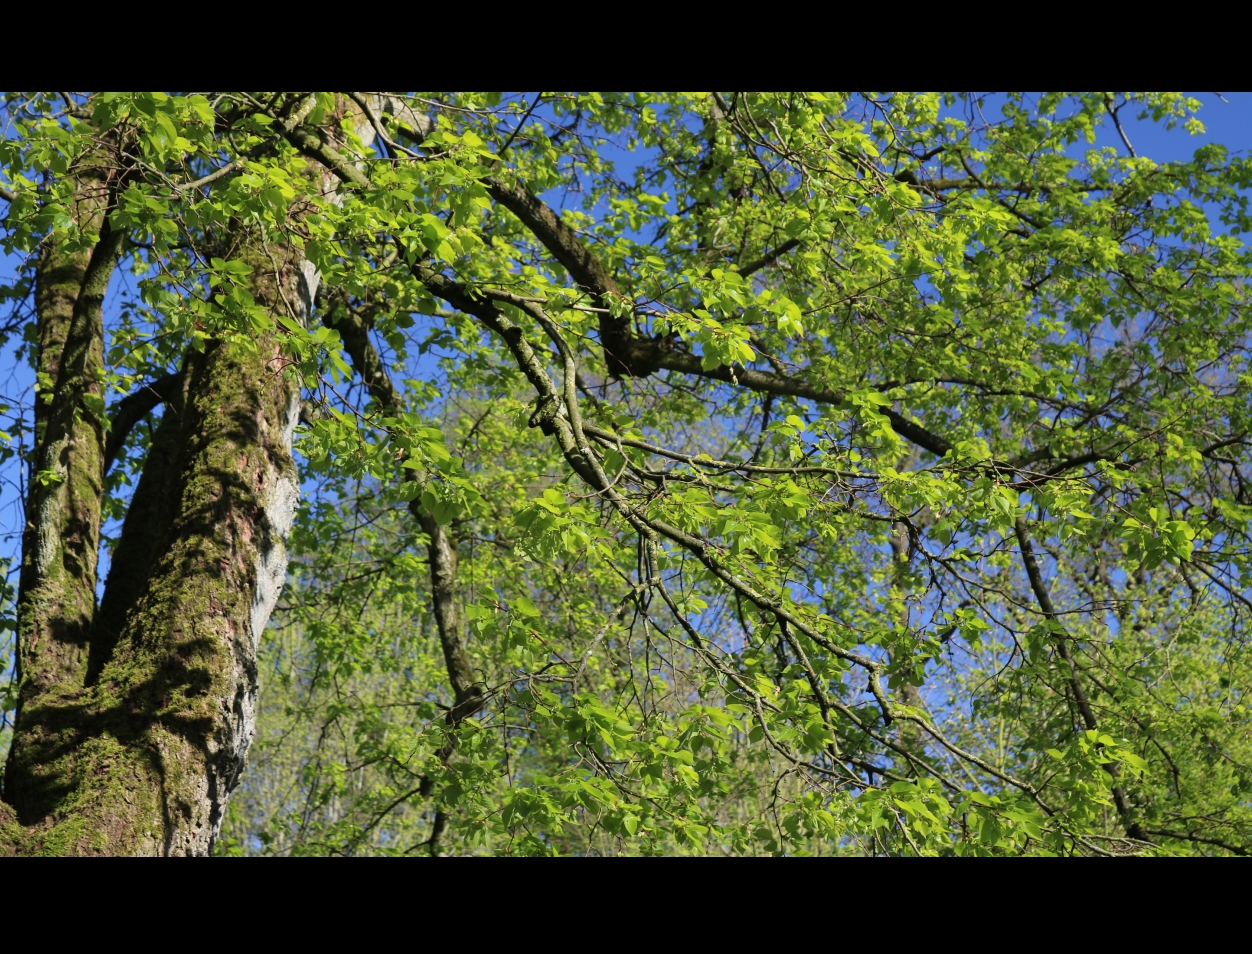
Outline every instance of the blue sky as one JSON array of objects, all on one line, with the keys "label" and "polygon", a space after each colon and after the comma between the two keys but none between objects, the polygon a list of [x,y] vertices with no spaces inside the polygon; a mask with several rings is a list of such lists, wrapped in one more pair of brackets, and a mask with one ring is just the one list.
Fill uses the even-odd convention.
[{"label": "blue sky", "polygon": [[[1211,143],[1219,143],[1247,155],[1252,149],[1252,93],[1216,93],[1196,92],[1188,94],[1202,101],[1202,107],[1198,114],[1206,129],[1204,134],[1193,136],[1180,129],[1167,132],[1158,123],[1136,120],[1128,107],[1121,115],[1124,131],[1138,154],[1162,162],[1189,159],[1198,147]],[[1118,134],[1110,123],[1099,129],[1096,145],[1124,149]]]}]

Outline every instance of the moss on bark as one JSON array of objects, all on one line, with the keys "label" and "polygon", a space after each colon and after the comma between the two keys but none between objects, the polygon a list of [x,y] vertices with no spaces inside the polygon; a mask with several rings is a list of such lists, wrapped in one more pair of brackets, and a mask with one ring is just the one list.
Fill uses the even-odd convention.
[{"label": "moss on bark", "polygon": [[45,735],[42,724],[45,712],[82,686],[95,610],[97,561],[103,493],[103,456],[105,425],[98,410],[103,407],[103,297],[114,269],[122,238],[103,224],[108,195],[100,176],[91,173],[77,179],[79,224],[84,232],[103,232],[94,247],[86,251],[51,238],[36,268],[36,302],[39,325],[38,369],[41,388],[36,410],[35,472],[28,496],[18,603],[18,666],[17,721],[33,731],[15,733],[6,768],[6,796],[21,817],[42,816],[50,806],[33,772],[49,745],[60,744],[55,735]]},{"label": "moss on bark", "polygon": [[109,574],[94,626],[89,657],[87,683],[96,682],[102,669],[112,656],[129,614],[144,591],[155,560],[161,555],[165,534],[175,518],[174,508],[180,500],[179,454],[188,375],[182,374],[170,396],[167,408],[153,435],[140,478],[127,511],[120,538],[113,550]]},{"label": "moss on bark", "polygon": [[[249,346],[216,341],[189,356],[184,406],[170,422],[151,465],[169,476],[168,502],[152,504],[161,513],[147,553],[137,546],[133,558],[148,565],[137,574],[119,573],[108,653],[102,653],[89,686],[76,677],[52,685],[24,712],[15,734],[15,749],[21,745],[22,800],[9,799],[16,811],[0,808],[0,851],[19,854],[208,854],[252,739],[257,637],[276,601],[286,568],[285,542],[299,494],[290,443],[298,409],[298,386],[279,372],[280,345],[275,335],[263,335]],[[249,250],[255,300],[276,310],[309,300],[294,254],[272,248]]]}]

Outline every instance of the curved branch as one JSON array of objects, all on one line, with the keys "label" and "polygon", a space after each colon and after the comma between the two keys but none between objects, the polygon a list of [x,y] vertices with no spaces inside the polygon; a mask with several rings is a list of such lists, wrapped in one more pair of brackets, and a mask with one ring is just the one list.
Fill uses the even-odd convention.
[{"label": "curved branch", "polygon": [[[575,389],[571,350],[558,339],[565,368],[566,397],[565,401],[521,330],[489,300],[472,297],[467,289],[421,262],[413,265],[413,274],[431,291],[462,311],[475,316],[504,339],[520,367],[539,393],[538,407],[530,422],[545,433],[556,437],[564,457],[579,476],[597,491],[646,539],[667,538],[689,552],[720,580],[761,610],[794,627],[833,655],[867,671],[870,690],[879,704],[884,722],[889,725],[893,718],[892,707],[881,687],[879,676],[883,669],[880,664],[831,642],[783,605],[783,601],[761,594],[714,558],[707,542],[665,522],[645,517],[615,490],[586,441],[576,409],[566,406]],[[538,307],[520,297],[515,303],[537,318]],[[551,336],[557,331],[545,315],[541,323]]]},{"label": "curved branch", "polygon": [[178,389],[181,378],[181,374],[169,374],[139,389],[121,400],[115,407],[105,444],[103,470],[108,473],[131,430],[159,404],[168,402]]},{"label": "curved branch", "polygon": [[[822,403],[842,404],[843,391],[823,389],[782,375],[746,369],[737,372],[726,366],[705,370],[699,357],[662,351],[658,342],[636,339],[631,332],[628,317],[615,319],[606,313],[601,315],[601,340],[611,375],[644,375],[661,368],[742,385],[760,392],[803,397]],[[508,185],[490,176],[483,180],[493,197],[520,219],[570,273],[574,280],[607,306],[611,296],[620,295],[613,277],[548,205],[519,186]],[[288,134],[289,141],[303,153],[320,161],[345,183],[364,189],[372,186],[367,174],[305,127],[298,127]],[[466,289],[425,265],[416,276],[434,293],[462,311],[488,321],[471,303],[476,301]],[[888,407],[880,410],[890,420],[894,430],[903,437],[942,458],[953,445]],[[489,320],[498,326],[502,314],[492,305]],[[531,360],[524,360],[521,367],[530,376]],[[774,253],[782,254],[783,245]]]},{"label": "curved branch", "polygon": [[1247,856],[1249,853],[1248,849],[1220,839],[1187,833],[1161,829],[1143,829],[1146,834],[1155,836],[1187,841],[1219,847],[1239,856]]},{"label": "curved branch", "polygon": [[651,369],[635,360],[637,354],[629,312],[615,317],[608,311],[622,296],[611,274],[571,228],[561,221],[556,212],[522,186],[503,183],[493,176],[482,180],[493,198],[516,216],[539,240],[569,273],[576,284],[592,295],[598,308],[607,310],[599,314],[599,334],[609,374],[616,377],[645,376]]},{"label": "curved branch", "polygon": [[613,277],[586,247],[573,230],[562,222],[557,214],[540,199],[522,187],[504,183],[492,176],[483,180],[493,198],[512,212],[543,244],[569,273],[576,283],[596,297],[620,293]]}]

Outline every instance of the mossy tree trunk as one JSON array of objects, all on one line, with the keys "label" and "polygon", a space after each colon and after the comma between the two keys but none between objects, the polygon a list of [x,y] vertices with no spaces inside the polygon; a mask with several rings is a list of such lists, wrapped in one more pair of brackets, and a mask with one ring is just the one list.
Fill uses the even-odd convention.
[{"label": "mossy tree trunk", "polygon": [[[104,218],[112,187],[101,156],[89,158],[76,181],[76,215],[84,232],[101,236],[93,249],[52,240],[44,246],[36,267],[36,307],[39,315],[35,417],[36,444],[31,485],[26,502],[19,593],[18,717],[34,713],[65,689],[81,685],[95,602],[96,572],[103,491],[103,455],[105,435],[101,381],[103,370],[103,295],[114,270],[121,237],[109,229]],[[15,744],[9,783],[19,789],[23,786],[22,745]]]},{"label": "mossy tree trunk", "polygon": [[[74,161],[67,176],[75,191],[71,212],[83,240],[46,240],[37,268],[36,301],[40,392],[18,598],[18,706],[0,806],[0,854],[99,854],[208,855],[253,736],[257,643],[281,592],[287,566],[286,543],[298,500],[298,480],[290,450],[299,407],[299,385],[280,371],[286,363],[277,332],[242,341],[205,339],[185,356],[179,373],[151,383],[115,406],[112,422],[105,417],[103,300],[127,239],[109,225],[135,149],[118,147],[124,124],[93,135],[94,149]],[[216,242],[250,267],[249,292],[261,307],[307,325],[319,278],[299,250],[236,221]],[[166,408],[153,435],[98,604],[97,564],[106,473],[129,428],[160,402]],[[330,148],[347,148],[336,123],[348,119],[369,140],[373,127],[358,104],[343,98],[327,130]],[[325,181],[330,202],[338,180],[312,159],[304,172]],[[472,684],[472,671],[457,640],[460,681]],[[465,707],[467,689],[457,684],[458,711],[478,708],[480,693]],[[308,114],[312,101],[293,98],[291,121]],[[455,544],[444,544],[448,579],[455,579]],[[399,108],[388,99],[369,95],[373,110]],[[424,132],[426,120],[413,114],[407,124]],[[315,209],[303,204],[291,211],[296,220]]]},{"label": "mossy tree trunk", "polygon": [[44,751],[58,742],[47,730],[51,714],[72,701],[83,686],[95,609],[96,574],[103,493],[105,429],[101,380],[103,373],[103,296],[116,265],[122,237],[108,227],[105,215],[114,189],[107,155],[102,152],[86,159],[75,181],[75,215],[82,233],[100,235],[94,246],[49,239],[36,265],[36,305],[38,317],[37,390],[32,478],[26,504],[18,604],[17,721],[30,731],[15,733],[6,768],[6,797],[14,804],[36,808],[44,803],[38,769]]},{"label": "mossy tree trunk", "polygon": [[[105,220],[108,202],[93,179],[95,200],[83,203],[83,223],[99,228],[99,241],[87,251],[46,250],[39,264],[39,369],[54,398],[40,413],[34,468],[44,479],[32,482],[19,595],[20,699],[0,810],[0,854],[208,855],[253,735],[257,642],[281,591],[286,569],[286,541],[299,496],[290,446],[299,406],[299,386],[281,373],[280,341],[271,333],[247,345],[211,340],[188,354],[159,426],[122,532],[100,607],[96,603],[96,564],[108,431],[102,414],[103,296],[123,242]],[[252,259],[252,293],[259,304],[306,322],[316,280],[297,252],[242,235],[234,258]]]}]

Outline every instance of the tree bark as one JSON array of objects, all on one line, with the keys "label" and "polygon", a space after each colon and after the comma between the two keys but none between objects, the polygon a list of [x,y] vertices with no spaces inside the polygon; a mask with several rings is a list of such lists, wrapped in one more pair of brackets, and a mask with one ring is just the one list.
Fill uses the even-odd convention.
[{"label": "tree bark", "polygon": [[[85,658],[47,678],[49,699],[24,707],[16,724],[0,821],[0,849],[11,854],[87,854],[208,855],[230,792],[238,780],[253,733],[257,641],[279,596],[286,572],[286,543],[300,492],[290,449],[299,405],[299,386],[279,372],[280,342],[274,333],[258,336],[254,349],[216,340],[188,356],[183,397],[166,410],[126,523],[101,609],[89,679]],[[248,242],[237,256],[251,265],[253,297],[270,310],[295,309],[298,321],[307,320],[315,280],[294,250]],[[29,600],[22,606],[21,636],[31,631]],[[98,426],[97,461],[102,464],[103,428]],[[94,594],[80,615],[94,612]]]},{"label": "tree bark", "polygon": [[[36,293],[41,401],[36,410],[36,443],[18,600],[19,701],[0,811],[0,854],[126,854],[203,856],[210,853],[231,790],[237,783],[253,733],[257,643],[281,592],[287,566],[286,545],[300,491],[290,448],[299,408],[299,383],[283,374],[281,335],[270,331],[247,340],[201,339],[187,356],[181,374],[119,403],[112,432],[103,415],[104,297],[126,236],[110,227],[106,213],[130,162],[113,141],[124,132],[110,128],[72,172],[76,193],[73,210],[81,233],[100,237],[92,248],[50,236],[38,264]],[[250,267],[250,292],[258,305],[307,325],[319,277],[297,248],[271,241],[234,223],[227,247]],[[117,544],[103,598],[96,607],[97,558],[105,472],[131,426],[163,401],[166,405]],[[363,102],[377,114],[390,112],[419,139],[429,126],[389,97],[367,96]],[[292,126],[310,110],[309,98],[288,103]],[[453,575],[456,545],[440,537]]]},{"label": "tree bark", "polygon": [[104,479],[103,362],[103,298],[116,264],[122,236],[109,228],[105,216],[109,202],[107,176],[92,169],[93,156],[85,173],[75,178],[77,223],[83,233],[101,235],[93,247],[78,248],[65,239],[49,239],[36,267],[39,393],[35,413],[36,436],[25,516],[17,614],[18,631],[16,724],[33,727],[31,732],[15,732],[5,771],[5,795],[23,815],[41,815],[52,797],[38,777],[38,764],[46,747],[56,743],[39,729],[50,711],[63,704],[83,686],[95,606],[96,574]]},{"label": "tree bark", "polygon": [[183,416],[186,411],[186,386],[189,376],[183,373],[170,391],[165,412],[154,433],[141,474],[123,523],[122,533],[113,551],[109,575],[97,614],[89,656],[88,683],[96,682],[102,669],[112,656],[129,614],[146,587],[155,560],[160,556],[164,530],[172,524],[175,515],[170,511],[181,480],[177,467]]}]

